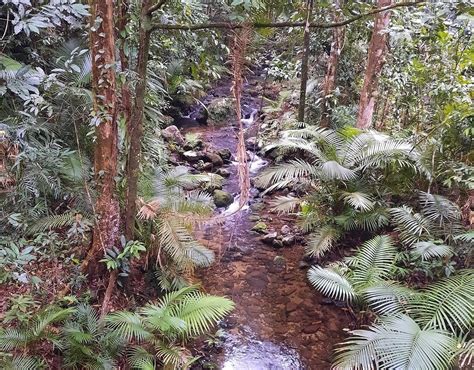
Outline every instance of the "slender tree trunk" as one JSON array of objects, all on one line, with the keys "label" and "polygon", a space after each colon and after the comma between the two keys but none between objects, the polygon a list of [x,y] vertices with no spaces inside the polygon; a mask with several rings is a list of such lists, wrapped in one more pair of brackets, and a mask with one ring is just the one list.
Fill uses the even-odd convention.
[{"label": "slender tree trunk", "polygon": [[[337,67],[339,62],[339,58],[342,51],[344,41],[345,31],[345,27],[338,27],[333,29],[333,39],[331,45],[330,55],[329,55],[326,73],[323,84],[321,106],[321,118],[320,125],[323,127],[329,127],[330,121],[331,108],[329,105],[328,96],[334,91],[337,73]],[[339,1],[336,1],[337,10],[335,10],[334,21],[336,22],[340,21],[339,8]]]},{"label": "slender tree trunk", "polygon": [[137,208],[138,182],[141,153],[141,143],[143,135],[143,119],[144,113],[147,71],[147,65],[150,45],[151,25],[151,15],[148,11],[150,4],[150,0],[143,0],[139,28],[139,41],[136,72],[138,77],[135,90],[135,96],[130,124],[128,128],[129,142],[129,147],[126,170],[127,191],[126,196],[125,223],[125,236],[127,240],[133,239],[136,213]]},{"label": "slender tree trunk", "polygon": [[98,254],[113,246],[118,238],[120,218],[119,213],[119,204],[115,195],[115,178],[117,174],[117,157],[118,153],[117,146],[117,119],[114,28],[113,19],[113,0],[91,0],[91,20],[90,43],[92,58],[92,88],[94,96],[94,111],[96,122],[96,138],[94,160],[94,169],[97,192],[97,199],[95,205],[96,224],[93,231],[92,245],[82,265],[83,272],[89,270],[92,274],[97,272]]},{"label": "slender tree trunk", "polygon": [[301,74],[300,93],[298,111],[298,121],[303,122],[305,117],[306,93],[307,89],[308,71],[308,67],[310,47],[310,37],[311,31],[309,26],[311,22],[311,19],[313,10],[314,0],[307,0],[307,6],[306,23],[304,32],[303,47],[303,52],[301,70]]},{"label": "slender tree trunk", "polygon": [[[371,128],[377,92],[378,79],[384,63],[385,55],[387,51],[387,44],[388,34],[385,32],[389,24],[390,16],[390,11],[377,13],[371,38],[368,51],[368,61],[365,73],[363,86],[360,97],[358,117],[357,120],[357,127],[363,129]],[[379,8],[391,5],[392,0],[378,0],[377,5]]]}]

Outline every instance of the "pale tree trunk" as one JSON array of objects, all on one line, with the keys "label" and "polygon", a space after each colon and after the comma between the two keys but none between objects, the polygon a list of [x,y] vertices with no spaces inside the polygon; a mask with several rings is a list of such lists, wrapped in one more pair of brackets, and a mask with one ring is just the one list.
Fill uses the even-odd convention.
[{"label": "pale tree trunk", "polygon": [[[330,55],[329,55],[326,73],[323,83],[322,91],[321,110],[321,118],[320,125],[323,127],[329,127],[330,121],[331,108],[329,105],[328,96],[332,94],[335,88],[335,85],[337,73],[337,69],[344,42],[345,31],[345,27],[337,27],[333,29],[333,39],[331,44]],[[339,22],[341,18],[339,13],[340,7],[339,0],[335,4],[337,8],[335,11],[334,21]]]},{"label": "pale tree trunk", "polygon": [[94,206],[95,222],[92,244],[82,265],[83,272],[88,270],[92,274],[97,273],[99,254],[103,254],[105,250],[114,246],[118,238],[120,221],[119,212],[119,204],[115,194],[116,186],[115,179],[117,175],[117,159],[118,155],[117,142],[118,133],[117,124],[116,84],[115,61],[115,45],[113,17],[113,0],[91,0],[91,19],[90,46],[92,58],[92,88],[94,99],[94,112],[96,120],[96,139],[94,157],[94,169],[97,192],[97,199]]},{"label": "pale tree trunk", "polygon": [[311,22],[311,19],[313,10],[314,0],[307,0],[307,6],[306,23],[304,32],[303,47],[303,51],[301,69],[300,92],[298,111],[298,121],[303,122],[305,117],[306,96],[308,75],[308,67],[310,47],[310,38],[311,30],[309,26]]},{"label": "pale tree trunk", "polygon": [[[368,60],[364,78],[364,83],[361,91],[357,121],[357,128],[366,129],[371,127],[377,93],[377,88],[379,76],[383,66],[387,47],[388,35],[386,31],[389,24],[390,16],[390,11],[386,11],[377,13],[368,50]],[[379,8],[391,5],[392,0],[378,0],[377,5]]]}]

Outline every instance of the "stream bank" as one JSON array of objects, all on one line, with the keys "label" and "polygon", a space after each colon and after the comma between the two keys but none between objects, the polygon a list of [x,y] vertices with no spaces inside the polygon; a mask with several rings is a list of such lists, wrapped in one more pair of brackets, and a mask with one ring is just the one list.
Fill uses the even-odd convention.
[{"label": "stream bank", "polygon": [[[306,275],[308,264],[301,262],[304,252],[302,236],[295,225],[296,219],[292,216],[270,213],[271,195],[262,195],[255,187],[251,191],[250,204],[237,212],[239,185],[236,164],[231,161],[223,167],[229,174],[222,189],[234,195],[234,202],[227,209],[219,208],[215,215],[227,215],[222,225],[211,225],[197,233],[198,240],[216,253],[216,262],[210,267],[199,272],[199,278],[208,293],[227,296],[235,302],[236,308],[229,318],[221,325],[224,329],[223,343],[220,349],[202,349],[204,367],[224,369],[329,369],[334,346],[344,338],[344,330],[349,324],[349,315],[343,309],[330,304],[309,285]],[[223,125],[185,127],[181,130],[186,134],[198,134],[206,145],[216,151],[229,149],[234,156],[237,143],[236,133],[237,125],[232,120]],[[253,76],[244,85],[242,98],[244,115],[250,116],[252,112],[261,108],[263,77]],[[256,177],[268,162],[253,152],[249,152],[251,178]],[[210,92],[207,102],[212,98],[230,96],[230,82],[224,82]],[[252,119],[247,119],[246,138],[253,138],[258,132],[258,123]],[[258,222],[267,226],[266,237],[252,229]],[[279,242],[286,237],[289,242]],[[279,241],[274,242],[275,232]],[[274,93],[269,98],[276,98]]]}]

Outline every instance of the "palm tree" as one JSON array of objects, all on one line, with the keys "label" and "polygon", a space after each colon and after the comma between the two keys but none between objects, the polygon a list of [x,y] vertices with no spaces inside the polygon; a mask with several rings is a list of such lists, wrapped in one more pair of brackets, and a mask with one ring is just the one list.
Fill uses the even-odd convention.
[{"label": "palm tree", "polygon": [[[182,368],[192,360],[192,356],[182,345],[183,341],[201,335],[210,330],[211,326],[226,316],[234,307],[233,302],[223,297],[206,295],[199,291],[196,286],[190,286],[167,294],[155,304],[149,304],[142,308],[136,313],[123,311],[112,313],[107,317],[107,321],[114,331],[130,342],[142,344],[146,346],[134,346],[129,359],[131,364],[134,368],[147,369],[156,369],[155,355],[166,368]],[[152,349],[152,355],[146,348]]]},{"label": "palm tree", "polygon": [[[296,152],[300,157],[273,166],[263,173],[257,181],[257,185],[270,191],[292,186],[302,189],[306,196],[301,199],[287,196],[278,198],[273,207],[278,211],[292,211],[299,206],[306,222],[304,228],[313,232],[307,247],[308,254],[319,257],[332,247],[334,243],[345,231],[359,229],[374,231],[389,224],[389,220],[385,195],[391,190],[382,182],[394,173],[405,170],[428,174],[417,151],[408,141],[393,139],[386,135],[373,131],[366,132],[347,127],[337,131],[329,129],[308,127],[283,132],[279,141],[266,147],[265,150],[276,150],[283,155]],[[311,195],[324,193],[328,199],[325,203]],[[333,216],[322,217],[321,214],[331,215],[332,212]]]}]

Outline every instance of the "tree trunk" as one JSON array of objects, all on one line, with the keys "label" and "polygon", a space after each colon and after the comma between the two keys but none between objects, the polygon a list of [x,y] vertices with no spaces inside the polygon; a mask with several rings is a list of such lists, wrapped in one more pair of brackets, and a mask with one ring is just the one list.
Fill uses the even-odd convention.
[{"label": "tree trunk", "polygon": [[[377,13],[371,38],[368,51],[368,60],[364,78],[364,82],[360,97],[358,117],[357,120],[357,128],[366,129],[371,127],[377,92],[378,79],[384,63],[385,56],[387,49],[387,44],[388,34],[385,32],[389,24],[390,16],[390,11]],[[379,8],[391,5],[392,0],[378,0],[377,5]]]},{"label": "tree trunk", "polygon": [[310,26],[312,14],[314,2],[313,0],[307,0],[307,6],[306,23],[304,32],[303,47],[303,52],[301,70],[301,76],[300,93],[298,111],[298,121],[303,122],[305,117],[306,93],[307,88],[308,72],[308,67],[310,47],[310,33],[311,35],[309,24]]},{"label": "tree trunk", "polygon": [[136,204],[138,192],[138,182],[141,153],[141,143],[143,135],[143,119],[144,113],[147,71],[147,66],[150,44],[151,26],[151,15],[148,11],[150,4],[150,0],[143,0],[139,28],[139,41],[136,72],[138,77],[135,90],[135,96],[130,124],[128,128],[129,142],[129,147],[126,170],[126,180],[127,184],[125,218],[125,236],[128,241],[134,238],[134,229],[137,205]]},{"label": "tree trunk", "polygon": [[[334,91],[339,60],[340,55],[342,51],[344,41],[345,31],[345,27],[338,27],[333,29],[333,39],[331,44],[330,55],[329,55],[326,73],[323,84],[321,106],[321,118],[320,125],[323,127],[329,127],[330,121],[331,108],[329,104],[328,97]],[[335,12],[334,21],[336,22],[340,21],[339,8],[339,3],[337,0],[336,4],[337,8]]]},{"label": "tree trunk", "polygon": [[96,138],[94,160],[94,169],[97,192],[97,198],[94,209],[96,219],[93,234],[92,245],[82,265],[83,272],[88,270],[92,275],[97,272],[98,253],[102,253],[107,249],[113,247],[118,238],[120,218],[119,213],[119,204],[115,196],[116,185],[115,180],[117,173],[117,158],[118,154],[117,145],[118,130],[117,126],[115,56],[115,48],[113,14],[113,0],[91,0],[91,21],[90,44],[92,59],[92,89],[94,97],[94,111],[96,122]]}]

